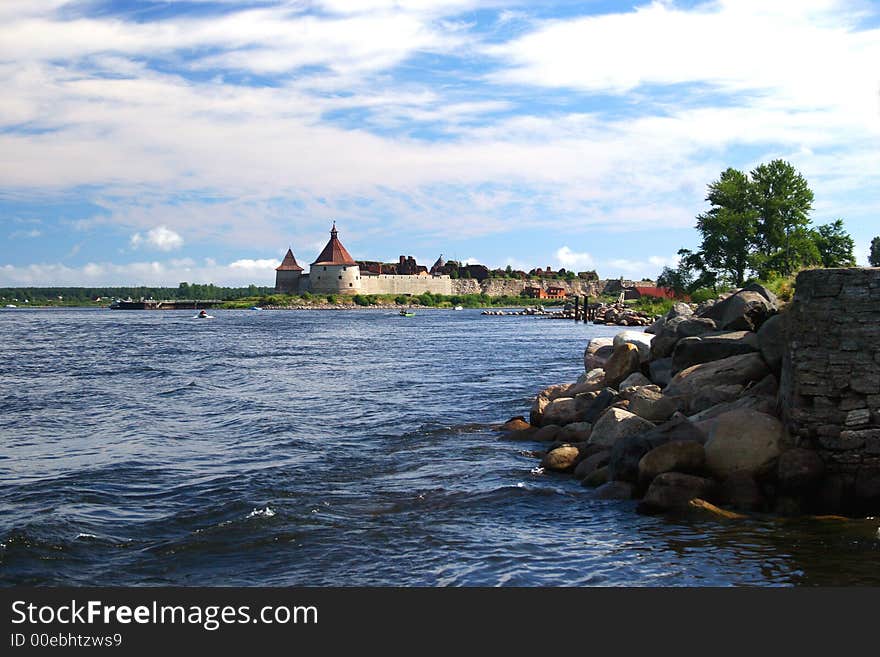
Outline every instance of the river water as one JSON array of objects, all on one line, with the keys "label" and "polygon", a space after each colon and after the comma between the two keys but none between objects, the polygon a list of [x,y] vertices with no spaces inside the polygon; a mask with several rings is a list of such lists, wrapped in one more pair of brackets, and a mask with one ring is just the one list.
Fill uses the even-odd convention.
[{"label": "river water", "polygon": [[534,445],[501,441],[492,427],[514,415],[527,414],[531,397],[543,386],[577,379],[586,340],[620,330],[530,317],[483,317],[476,311],[422,310],[408,319],[387,310],[321,311],[212,311],[215,319],[195,320],[193,311],[27,310],[0,310],[0,582],[4,585],[552,585],[880,585],[878,522],[786,521],[763,517],[738,522],[639,516],[634,502],[596,501],[570,477],[535,472]]}]

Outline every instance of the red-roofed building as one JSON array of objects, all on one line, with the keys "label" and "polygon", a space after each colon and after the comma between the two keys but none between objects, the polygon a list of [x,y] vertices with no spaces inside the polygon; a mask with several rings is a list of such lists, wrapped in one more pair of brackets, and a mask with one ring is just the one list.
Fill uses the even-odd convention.
[{"label": "red-roofed building", "polygon": [[303,268],[299,266],[291,249],[289,248],[280,266],[276,267],[276,281],[275,288],[279,293],[296,294],[299,292]]}]

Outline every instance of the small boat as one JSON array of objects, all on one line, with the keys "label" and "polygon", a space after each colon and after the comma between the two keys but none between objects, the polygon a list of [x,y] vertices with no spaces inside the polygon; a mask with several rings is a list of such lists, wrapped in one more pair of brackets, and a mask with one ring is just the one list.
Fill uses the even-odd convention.
[{"label": "small boat", "polygon": [[252,306],[248,309],[251,310],[253,310],[260,311],[264,309],[258,306]]},{"label": "small boat", "polygon": [[464,310],[463,306],[459,305],[457,306],[455,306],[454,309],[456,311],[460,311]]},{"label": "small boat", "polygon": [[13,309],[18,307],[17,306],[13,304],[7,304],[6,303],[5,308]]},{"label": "small boat", "polygon": [[410,317],[415,316],[415,312],[409,312],[404,310],[400,310],[399,315],[399,316],[406,317]]},{"label": "small boat", "polygon": [[201,310],[198,315],[197,315],[193,318],[200,319],[213,319],[214,317],[210,315],[209,316],[205,310]]}]

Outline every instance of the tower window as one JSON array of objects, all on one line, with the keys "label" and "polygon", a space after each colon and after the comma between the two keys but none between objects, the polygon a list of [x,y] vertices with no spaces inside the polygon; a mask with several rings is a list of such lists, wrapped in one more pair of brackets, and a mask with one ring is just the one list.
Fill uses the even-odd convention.
[{"label": "tower window", "polygon": [[342,280],[343,277],[341,275],[337,277],[339,278],[337,279]]},{"label": "tower window", "polygon": [[353,283],[349,283],[349,286],[352,287],[353,287]]}]

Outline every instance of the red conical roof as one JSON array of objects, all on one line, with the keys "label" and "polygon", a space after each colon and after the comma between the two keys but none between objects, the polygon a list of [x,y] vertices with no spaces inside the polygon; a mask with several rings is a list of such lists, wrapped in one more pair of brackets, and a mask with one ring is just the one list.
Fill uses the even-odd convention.
[{"label": "red conical roof", "polygon": [[276,271],[303,271],[303,267],[299,266],[290,248],[289,248],[280,266],[276,268]]},{"label": "red conical roof", "polygon": [[320,254],[312,265],[356,265],[356,262],[337,238],[338,233],[334,223],[330,232],[331,238]]}]

